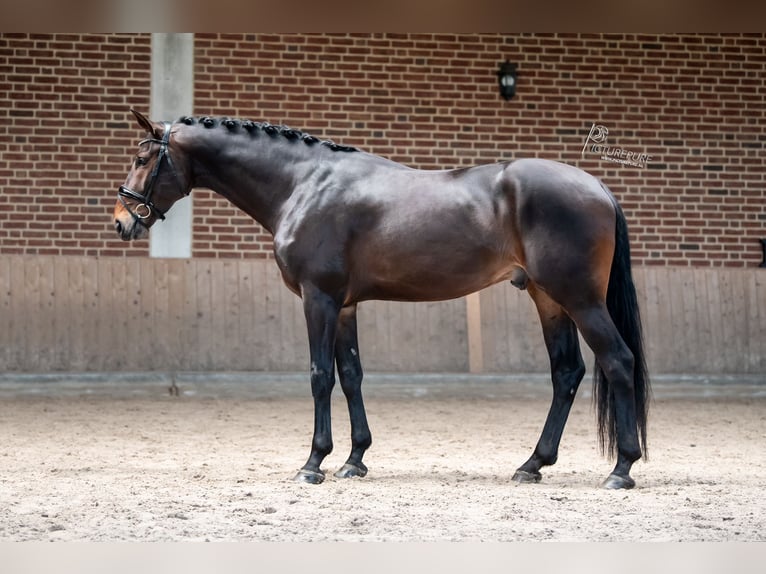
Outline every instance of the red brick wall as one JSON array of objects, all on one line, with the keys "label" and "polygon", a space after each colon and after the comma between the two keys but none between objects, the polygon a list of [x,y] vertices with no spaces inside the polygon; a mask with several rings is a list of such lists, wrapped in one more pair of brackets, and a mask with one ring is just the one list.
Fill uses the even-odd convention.
[{"label": "red brick wall", "polygon": [[[756,266],[762,258],[758,239],[766,236],[766,128],[766,35],[666,35],[602,34],[512,35],[399,34],[225,35],[198,34],[195,41],[195,112],[283,123],[421,168],[452,167],[530,156],[546,157],[577,165],[604,179],[621,201],[629,218],[635,263],[711,266]],[[112,237],[108,215],[139,132],[126,124],[128,105],[148,109],[149,43],[148,35],[0,36],[0,251],[145,255],[146,243],[128,248]],[[255,223],[209,191],[195,190],[194,255],[200,257],[270,257],[270,239]],[[610,145],[654,156],[647,169],[630,168],[579,154],[593,122],[608,126]],[[507,103],[498,96],[494,72],[506,57],[517,64],[520,73],[517,96]]]},{"label": "red brick wall", "polygon": [[125,114],[130,106],[148,109],[150,90],[150,36],[129,34],[0,34],[0,253],[71,255],[147,255],[147,243],[137,249],[116,241],[109,215],[114,205],[116,189],[125,178],[138,133]]}]

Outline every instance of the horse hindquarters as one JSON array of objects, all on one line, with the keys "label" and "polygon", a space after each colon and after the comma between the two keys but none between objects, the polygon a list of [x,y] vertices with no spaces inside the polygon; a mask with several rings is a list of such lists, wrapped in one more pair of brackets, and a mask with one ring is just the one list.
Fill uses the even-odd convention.
[{"label": "horse hindquarters", "polygon": [[[611,193],[597,180],[575,168],[563,167],[549,168],[549,163],[526,163],[517,176],[516,188],[520,236],[523,247],[522,260],[530,282],[530,293],[537,289],[561,307],[576,325],[596,357],[596,393],[602,440],[617,452],[619,462],[604,486],[628,488],[634,484],[629,474],[632,463],[642,456],[641,445],[645,440],[646,406],[648,387],[636,297],[630,269],[630,254],[625,217]],[[544,330],[551,311],[545,310],[540,314]],[[555,356],[548,347],[553,368]],[[569,178],[557,178],[564,173]]]}]

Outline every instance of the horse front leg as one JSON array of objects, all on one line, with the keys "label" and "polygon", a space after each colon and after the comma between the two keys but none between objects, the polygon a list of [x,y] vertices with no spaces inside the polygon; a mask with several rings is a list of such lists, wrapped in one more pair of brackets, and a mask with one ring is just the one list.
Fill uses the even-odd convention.
[{"label": "horse front leg", "polygon": [[357,307],[353,305],[342,309],[339,316],[335,347],[335,358],[342,389],[347,400],[350,419],[352,448],[349,458],[344,465],[334,476],[338,478],[364,477],[368,470],[362,461],[362,457],[371,444],[372,439],[367,420],[361,389],[363,374],[358,348],[357,325],[356,315]]},{"label": "horse front leg", "polygon": [[295,481],[313,484],[319,484],[324,481],[325,475],[320,466],[333,447],[331,423],[331,394],[335,383],[333,358],[339,310],[339,305],[328,295],[312,285],[301,287],[308,332],[311,366],[311,386],[314,403],[314,428],[311,451],[308,460],[295,477]]}]

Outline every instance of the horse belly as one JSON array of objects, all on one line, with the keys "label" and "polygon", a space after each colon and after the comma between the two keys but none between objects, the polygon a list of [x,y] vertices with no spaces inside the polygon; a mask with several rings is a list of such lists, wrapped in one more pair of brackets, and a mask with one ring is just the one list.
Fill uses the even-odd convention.
[{"label": "horse belly", "polygon": [[406,301],[430,301],[451,299],[466,295],[510,277],[514,266],[513,262],[504,258],[497,250],[471,244],[463,240],[462,244],[455,242],[433,244],[427,249],[397,249],[390,246],[386,249],[366,250],[354,258],[349,284],[349,297],[356,300],[375,299]]}]

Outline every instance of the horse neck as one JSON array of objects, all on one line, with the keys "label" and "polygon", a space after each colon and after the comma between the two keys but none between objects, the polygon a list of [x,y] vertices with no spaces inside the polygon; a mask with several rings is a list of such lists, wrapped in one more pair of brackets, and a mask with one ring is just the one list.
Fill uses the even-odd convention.
[{"label": "horse neck", "polygon": [[204,187],[213,190],[249,215],[273,234],[282,206],[292,193],[296,185],[310,169],[309,165],[315,161],[300,144],[262,134],[252,137],[246,134],[230,134],[219,131],[199,129],[188,145],[187,153],[191,156],[192,187]]}]

